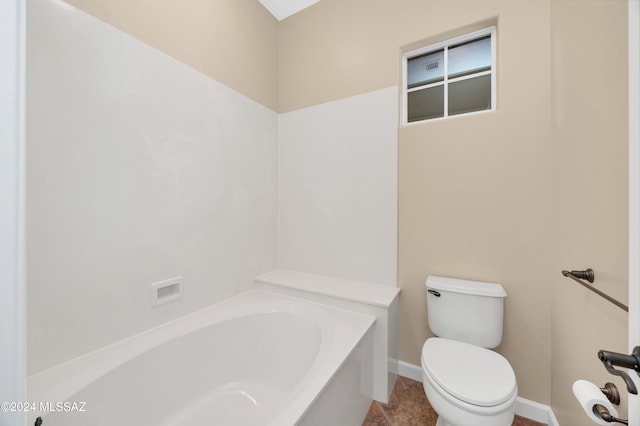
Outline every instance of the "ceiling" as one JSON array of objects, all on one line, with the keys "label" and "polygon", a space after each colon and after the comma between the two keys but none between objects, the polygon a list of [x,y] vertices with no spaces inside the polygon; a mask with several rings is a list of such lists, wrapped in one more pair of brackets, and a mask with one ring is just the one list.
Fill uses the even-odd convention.
[{"label": "ceiling", "polygon": [[278,21],[280,21],[312,5],[320,1],[321,0],[258,0]]}]

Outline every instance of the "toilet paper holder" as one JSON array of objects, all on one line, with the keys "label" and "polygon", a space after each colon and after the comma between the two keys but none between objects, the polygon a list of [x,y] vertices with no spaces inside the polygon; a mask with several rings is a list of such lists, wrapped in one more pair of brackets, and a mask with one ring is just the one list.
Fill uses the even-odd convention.
[{"label": "toilet paper holder", "polygon": [[600,390],[607,398],[611,403],[615,405],[619,405],[620,403],[620,395],[618,390],[614,383],[609,382],[608,381],[603,388],[600,388]]},{"label": "toilet paper holder", "polygon": [[[603,420],[607,422],[614,423],[628,424],[628,420],[624,419],[620,419],[612,415],[606,407],[597,403],[593,408],[593,413],[598,416]],[[615,384],[609,382],[605,384],[604,388],[600,388],[601,392],[605,395],[610,402],[615,405],[620,405],[620,395],[618,390]]]},{"label": "toilet paper holder", "polygon": [[[640,376],[640,346],[636,346],[630,355],[601,350],[598,353],[598,357],[601,361],[609,373],[621,377],[625,382],[628,392],[632,394],[638,394],[637,389],[633,381],[626,372],[614,368],[614,366],[632,369]],[[628,420],[618,418],[610,414],[609,410],[603,405],[597,404],[593,406],[593,413],[605,421],[611,423],[619,423],[628,425]],[[616,405],[620,404],[620,396],[616,386],[612,383],[607,383],[604,388],[600,389],[610,402]]]},{"label": "toilet paper holder", "polygon": [[593,408],[594,414],[598,416],[603,420],[610,423],[619,423],[623,424],[628,425],[628,419],[620,419],[614,416],[612,416],[607,408],[597,403]]},{"label": "toilet paper holder", "polygon": [[631,354],[627,355],[603,350],[598,351],[598,357],[601,361],[609,373],[620,377],[624,380],[627,387],[628,392],[632,394],[639,394],[633,381],[626,372],[613,368],[615,366],[632,369],[640,376],[640,346],[636,346]]}]

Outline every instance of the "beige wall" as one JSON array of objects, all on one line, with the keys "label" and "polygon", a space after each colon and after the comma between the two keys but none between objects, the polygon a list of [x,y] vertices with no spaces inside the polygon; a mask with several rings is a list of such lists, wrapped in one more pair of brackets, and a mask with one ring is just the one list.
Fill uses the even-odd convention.
[{"label": "beige wall", "polygon": [[[552,400],[555,413],[562,425],[576,424],[576,419],[584,419],[569,389],[574,381],[581,378],[590,380],[601,386],[611,380],[624,392],[623,381],[608,374],[596,356],[599,348],[627,353],[627,313],[559,274],[562,269],[578,269],[593,267],[596,275],[595,286],[625,303],[628,298],[628,133],[627,8],[627,1],[555,1],[551,2],[552,54],[552,100],[553,232],[551,265],[552,317],[551,341],[552,355]],[[624,403],[620,415],[626,419]]]},{"label": "beige wall", "polygon": [[257,0],[185,0],[181,1],[159,0],[68,0],[68,2],[200,71],[275,111],[278,107],[277,102],[277,21]]},{"label": "beige wall", "polygon": [[[419,1],[406,0],[392,1],[351,0],[347,1],[323,0],[312,7],[281,22],[279,28],[279,101],[281,113],[386,87],[399,85],[400,73],[399,51],[401,47],[431,37],[449,33],[458,28],[497,17],[502,14],[515,17],[527,10],[534,10],[534,21],[544,17],[543,10],[548,9],[546,2],[530,1],[513,3],[506,1],[439,0]],[[519,16],[525,26],[530,25],[525,22],[526,16]]]}]

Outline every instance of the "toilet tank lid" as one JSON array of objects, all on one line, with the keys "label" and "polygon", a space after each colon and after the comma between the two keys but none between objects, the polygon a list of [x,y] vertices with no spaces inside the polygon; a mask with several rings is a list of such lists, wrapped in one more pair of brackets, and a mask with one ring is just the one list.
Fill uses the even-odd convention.
[{"label": "toilet tank lid", "polygon": [[428,276],[426,282],[426,287],[429,289],[452,292],[494,297],[506,297],[506,292],[501,284],[493,283],[467,280],[452,278],[437,276]]}]

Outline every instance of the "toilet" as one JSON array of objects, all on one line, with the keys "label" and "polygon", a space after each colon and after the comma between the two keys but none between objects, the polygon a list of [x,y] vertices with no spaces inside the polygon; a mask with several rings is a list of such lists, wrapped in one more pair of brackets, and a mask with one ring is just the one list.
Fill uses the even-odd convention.
[{"label": "toilet", "polygon": [[426,281],[427,293],[428,324],[435,337],[427,339],[423,346],[421,357],[423,385],[427,398],[438,415],[437,426],[510,426],[513,422],[517,387],[515,375],[508,361],[501,355],[491,350],[499,345],[502,339],[504,299],[507,293],[500,284],[463,280],[429,275]]}]

